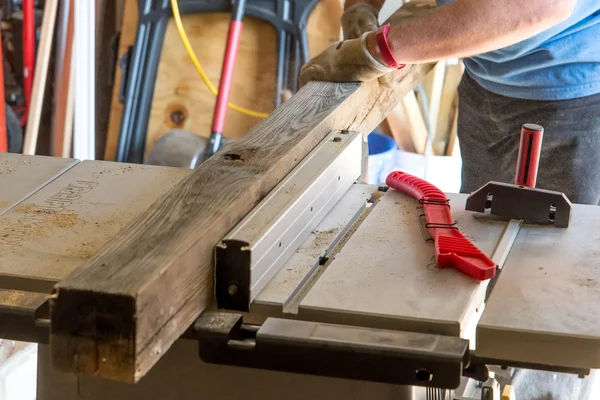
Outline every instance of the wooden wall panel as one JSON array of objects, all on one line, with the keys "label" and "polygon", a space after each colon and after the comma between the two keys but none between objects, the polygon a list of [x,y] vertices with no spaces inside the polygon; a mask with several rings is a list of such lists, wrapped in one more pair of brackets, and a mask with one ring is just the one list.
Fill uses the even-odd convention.
[{"label": "wooden wall panel", "polygon": [[[175,128],[184,129],[205,137],[209,136],[213,110],[216,98],[208,90],[190,59],[178,35],[174,22],[170,21],[168,25],[159,66],[148,130],[146,152],[168,131]],[[230,100],[235,104],[261,112],[271,112],[275,103],[275,68],[276,56],[275,31],[268,23],[248,17],[244,21]],[[184,27],[191,43],[201,63],[214,86],[218,86],[230,14],[196,14],[182,16]],[[308,29],[310,56],[316,55],[340,37],[339,19],[342,11],[342,3],[338,0],[321,0],[309,18]],[[239,138],[259,122],[259,118],[248,116],[232,110],[228,110],[224,135],[229,138]],[[112,110],[105,159],[114,160],[123,106],[118,101],[118,83],[114,88]],[[120,49],[120,55],[134,42],[137,23],[137,7],[134,0],[127,0]],[[120,82],[120,71],[117,67],[116,82]]]}]

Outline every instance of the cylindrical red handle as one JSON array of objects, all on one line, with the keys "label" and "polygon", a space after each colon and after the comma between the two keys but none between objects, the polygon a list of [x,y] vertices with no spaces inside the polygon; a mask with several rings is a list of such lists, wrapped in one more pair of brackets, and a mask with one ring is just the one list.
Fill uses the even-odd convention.
[{"label": "cylindrical red handle", "polygon": [[520,144],[518,154],[517,166],[515,180],[516,185],[534,188],[536,184],[544,129],[542,126],[535,124],[523,124],[521,131]]}]

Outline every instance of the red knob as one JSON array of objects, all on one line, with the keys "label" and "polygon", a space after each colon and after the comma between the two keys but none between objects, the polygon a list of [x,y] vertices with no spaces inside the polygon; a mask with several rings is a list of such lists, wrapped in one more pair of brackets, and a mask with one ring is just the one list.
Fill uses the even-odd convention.
[{"label": "red knob", "polygon": [[521,133],[516,172],[515,181],[516,185],[534,188],[536,184],[544,129],[542,126],[535,124],[524,124],[521,129]]}]

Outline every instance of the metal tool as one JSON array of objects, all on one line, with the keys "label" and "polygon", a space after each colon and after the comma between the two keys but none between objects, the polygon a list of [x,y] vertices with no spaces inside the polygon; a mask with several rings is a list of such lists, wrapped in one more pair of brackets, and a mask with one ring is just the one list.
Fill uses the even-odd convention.
[{"label": "metal tool", "polygon": [[453,267],[469,276],[479,280],[493,279],[497,265],[491,260],[457,229],[451,215],[449,200],[443,192],[433,185],[421,179],[402,172],[397,171],[390,173],[385,182],[389,187],[408,194],[418,199],[424,210],[427,221],[425,226],[429,231],[435,243],[436,262],[439,267]]},{"label": "metal tool", "polygon": [[[119,94],[119,100],[123,105],[123,116],[121,122],[119,141],[117,149],[116,161],[120,162],[141,163],[143,159],[154,88],[167,24],[172,15],[169,0],[138,0],[138,26],[135,44],[124,54],[119,63],[122,70]],[[308,62],[308,40],[306,29],[308,19],[319,0],[246,0],[245,15],[262,20],[272,25],[277,30],[277,62],[275,104],[280,105],[282,90],[297,88],[297,83],[293,86],[286,88],[284,76],[287,39],[292,40],[290,46],[300,52],[297,56],[303,63]],[[179,0],[179,6],[182,15],[197,13],[224,12],[231,12],[235,3],[228,0]],[[297,82],[299,69],[298,63],[293,63],[289,74]]]},{"label": "metal tool", "polygon": [[[145,159],[143,164],[190,168],[196,168],[203,160],[203,156],[208,143],[208,139],[182,129],[175,129],[164,134],[152,148]],[[230,140],[226,138],[221,139],[222,144],[227,144]]]},{"label": "metal tool", "polygon": [[539,224],[552,224],[558,227],[569,227],[571,216],[572,204],[564,193],[535,188],[543,134],[543,127],[533,124],[525,124],[522,128],[515,184],[502,183],[491,181],[470,195],[466,202],[466,210],[481,212],[488,210],[494,215]]},{"label": "metal tool", "polygon": [[204,152],[204,160],[209,158],[221,148],[229,97],[232,83],[235,64],[243,23],[242,21],[245,13],[246,0],[239,0],[233,3],[233,8],[232,17],[229,28],[222,68],[222,71],[216,103],[214,111],[210,138],[209,143]]}]

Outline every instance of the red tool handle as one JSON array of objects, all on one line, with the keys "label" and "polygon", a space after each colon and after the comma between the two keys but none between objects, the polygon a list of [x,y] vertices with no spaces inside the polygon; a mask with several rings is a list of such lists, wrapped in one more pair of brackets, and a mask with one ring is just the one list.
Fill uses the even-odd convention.
[{"label": "red tool handle", "polygon": [[542,126],[534,124],[523,124],[521,132],[520,142],[515,180],[516,185],[534,188],[536,184],[544,130]]},{"label": "red tool handle", "polygon": [[0,99],[2,100],[0,104],[0,152],[8,152],[8,132],[6,122],[6,116],[5,111],[7,106],[4,100],[5,96],[4,86],[3,59],[2,37],[0,31]]},{"label": "red tool handle", "polygon": [[23,24],[22,29],[23,45],[23,66],[24,88],[25,106],[24,119],[26,120],[29,110],[31,100],[34,75],[35,51],[35,19],[34,0],[23,0],[22,6],[23,14]]},{"label": "red tool handle", "polygon": [[389,174],[385,183],[392,188],[410,195],[418,199],[423,206],[427,221],[428,230],[435,243],[436,261],[439,267],[452,267],[475,279],[483,281],[495,277],[496,264],[491,260],[457,229],[451,215],[449,200],[443,192],[433,185],[415,176],[396,171]]}]

